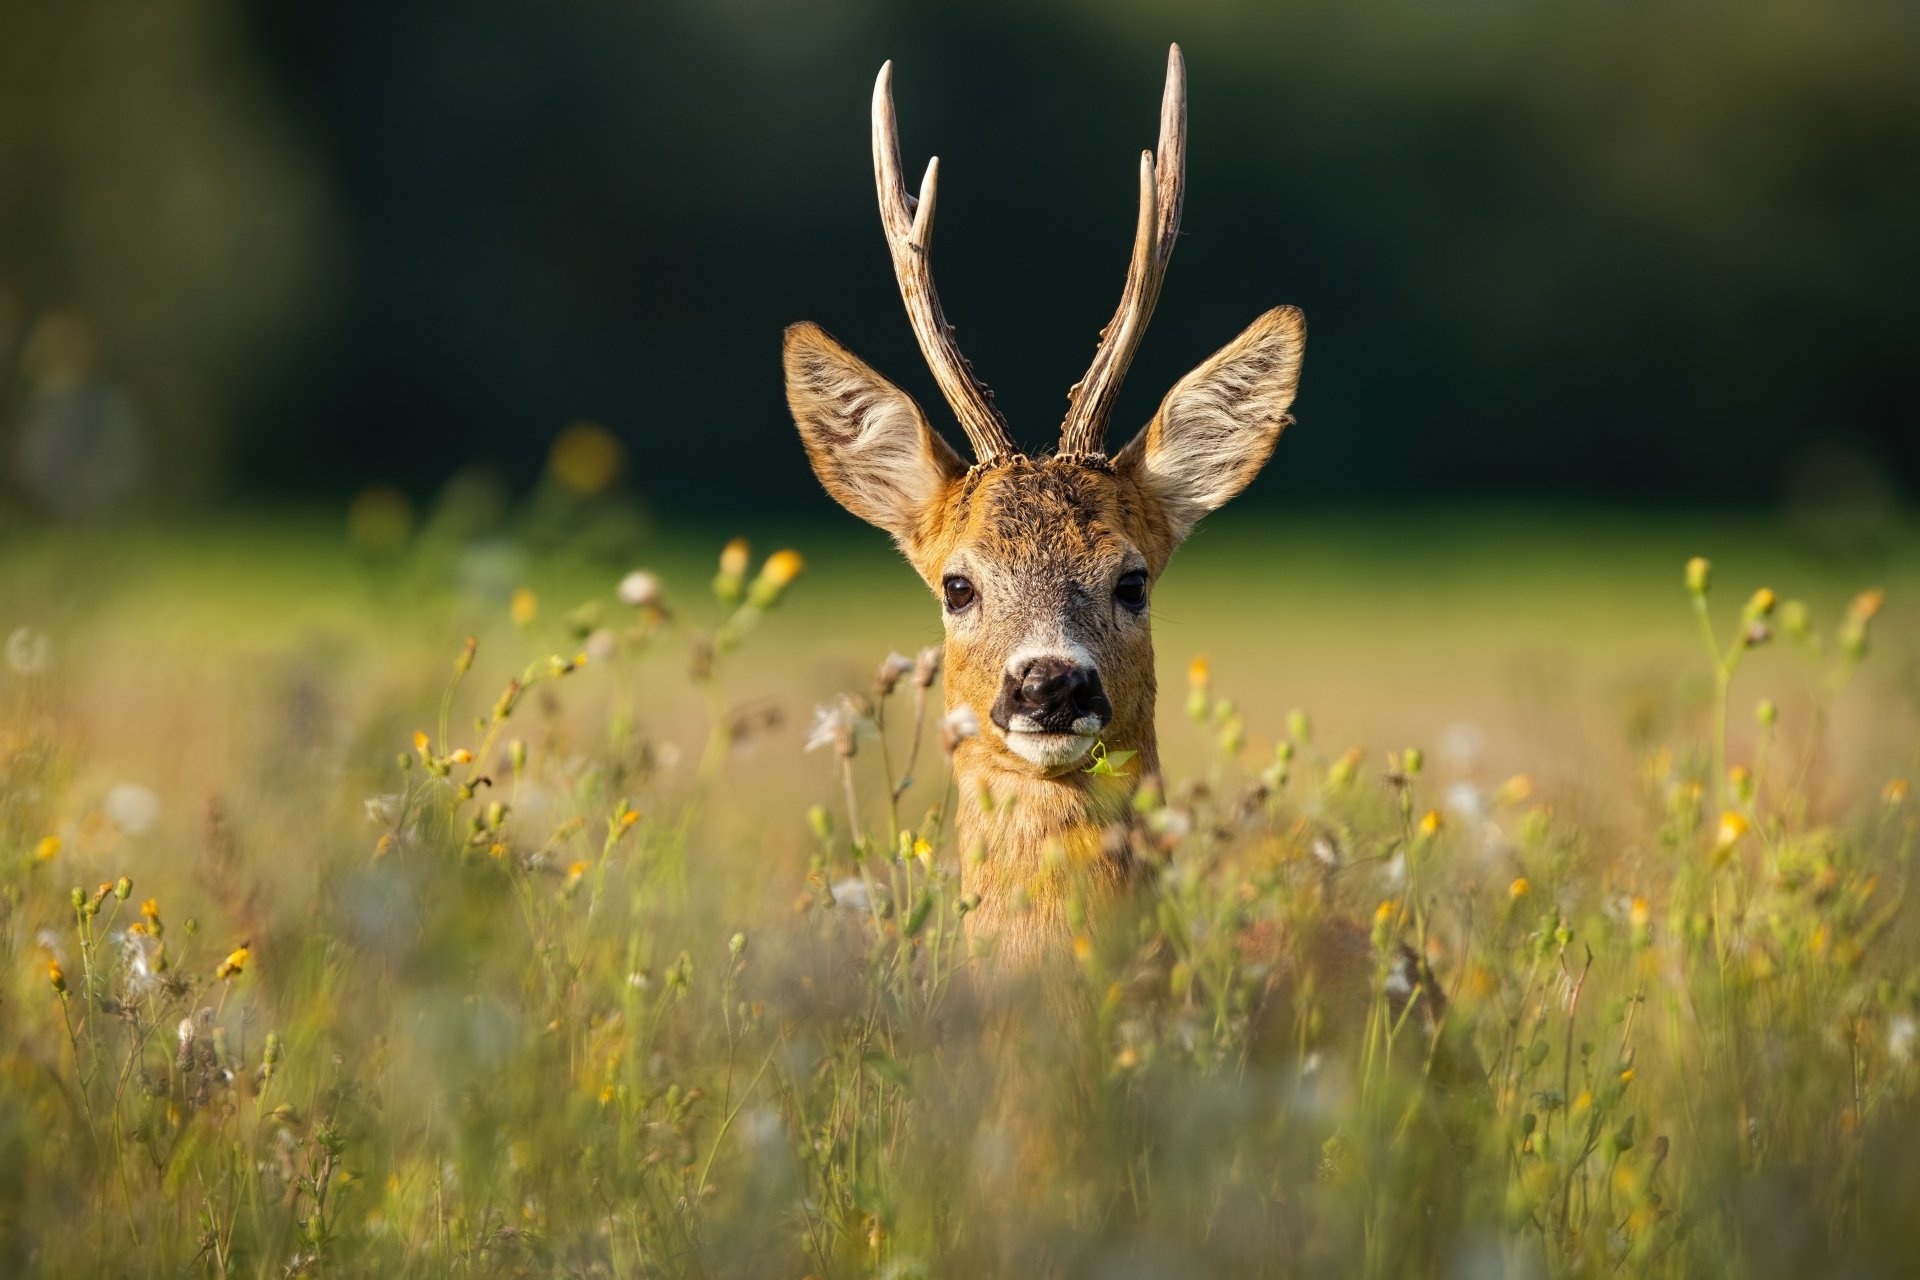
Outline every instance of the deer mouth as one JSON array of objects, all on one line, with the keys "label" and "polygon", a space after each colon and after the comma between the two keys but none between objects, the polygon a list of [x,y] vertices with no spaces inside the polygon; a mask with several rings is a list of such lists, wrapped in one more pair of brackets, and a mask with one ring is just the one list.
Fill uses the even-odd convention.
[{"label": "deer mouth", "polygon": [[1012,715],[1005,726],[995,725],[1009,749],[1024,760],[1049,772],[1064,771],[1086,758],[1107,723],[1104,718],[1090,714],[1081,716],[1065,726],[1052,728],[1033,716]]}]

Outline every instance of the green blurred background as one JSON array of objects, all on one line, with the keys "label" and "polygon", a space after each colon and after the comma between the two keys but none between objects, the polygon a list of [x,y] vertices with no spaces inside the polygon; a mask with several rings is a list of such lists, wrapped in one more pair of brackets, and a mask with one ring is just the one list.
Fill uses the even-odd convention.
[{"label": "green blurred background", "polygon": [[1723,509],[1778,515],[1816,545],[1849,557],[1889,554],[1920,467],[1914,370],[1920,347],[1920,8],[1876,0],[1406,4],[997,0],[961,5],[726,0],[698,5],[579,0],[460,3],[19,0],[0,14],[0,527],[292,504],[333,510],[376,483],[425,511],[455,477],[472,513],[538,495],[556,433],[575,420],[602,423],[620,449],[586,458],[589,489],[619,496],[629,522],[607,539],[630,548],[649,526],[829,520],[785,418],[776,355],[782,325],[814,318],[930,404],[938,403],[900,311],[873,207],[866,118],[874,70],[892,57],[909,170],[937,151],[946,165],[937,274],[966,349],[1029,446],[1046,443],[1119,290],[1133,218],[1134,155],[1152,141],[1166,42],[1182,41],[1191,72],[1188,216],[1165,296],[1117,416],[1116,433],[1145,418],[1166,386],[1268,305],[1301,304],[1313,328],[1298,424],[1244,504],[1250,512],[1492,502]]}]

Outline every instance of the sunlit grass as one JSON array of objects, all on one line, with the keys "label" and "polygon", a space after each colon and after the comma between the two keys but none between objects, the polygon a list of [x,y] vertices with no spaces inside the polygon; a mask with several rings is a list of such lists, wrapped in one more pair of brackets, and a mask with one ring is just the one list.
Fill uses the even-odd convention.
[{"label": "sunlit grass", "polygon": [[[1352,531],[1223,521],[1184,552],[1155,605],[1169,771],[1138,804],[1136,841],[1161,864],[1155,887],[1124,913],[1077,915],[1068,989],[999,986],[967,933],[940,736],[935,613],[908,571],[868,543],[810,538],[805,557],[682,539],[633,565],[403,539],[359,552],[286,522],[143,539],[46,535],[12,550],[0,631],[31,630],[0,674],[0,1072],[0,1256],[19,1274],[419,1275],[1804,1274],[1851,1260],[1865,1274],[1899,1274],[1919,1179],[1920,987],[1909,885],[1917,814],[1912,557],[1834,568],[1762,529],[1397,523]],[[1339,920],[1371,933],[1377,996],[1354,1026],[1306,994],[1277,1006],[1236,940],[1251,927],[1302,939]],[[1403,944],[1431,968],[1448,1007],[1429,1018],[1386,997]],[[815,703],[832,708],[816,753],[801,750]],[[1711,581],[1684,562],[1712,550]]]}]

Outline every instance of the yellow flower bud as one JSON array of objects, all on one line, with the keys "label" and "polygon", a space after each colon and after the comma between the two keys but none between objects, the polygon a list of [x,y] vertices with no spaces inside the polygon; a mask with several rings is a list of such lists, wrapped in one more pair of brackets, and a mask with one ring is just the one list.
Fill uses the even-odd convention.
[{"label": "yellow flower bud", "polygon": [[1704,557],[1694,556],[1686,563],[1685,580],[1688,591],[1697,596],[1705,596],[1710,588],[1712,563]]}]

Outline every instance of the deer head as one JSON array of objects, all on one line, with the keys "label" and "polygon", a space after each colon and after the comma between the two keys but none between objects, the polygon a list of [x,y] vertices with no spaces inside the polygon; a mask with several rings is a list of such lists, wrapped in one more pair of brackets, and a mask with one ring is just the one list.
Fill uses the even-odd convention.
[{"label": "deer head", "polygon": [[1200,519],[1243,489],[1265,463],[1286,423],[1298,380],[1304,341],[1304,317],[1291,306],[1272,310],[1170,389],[1152,420],[1117,454],[1104,451],[1107,419],[1161,289],[1178,229],[1185,180],[1186,70],[1177,44],[1169,53],[1157,152],[1142,152],[1137,230],[1125,288],[1086,374],[1073,388],[1056,450],[1033,458],[1017,450],[990,393],[958,350],[935,291],[930,267],[939,160],[930,162],[916,200],[902,182],[889,64],[880,70],[873,97],[873,155],[882,221],[903,300],[924,356],[975,452],[970,466],[932,427],[915,401],[814,324],[794,325],[785,334],[785,371],[789,405],[818,479],[845,508],[889,533],[939,601],[945,622],[947,704],[973,708],[982,733],[956,751],[956,770],[989,791],[1020,791],[1024,815],[996,824],[977,814],[971,829],[992,862],[1017,861],[1051,835],[1070,835],[1113,809],[1082,765],[1095,743],[1137,752],[1142,771],[1157,769],[1150,601],[1173,552]]}]

